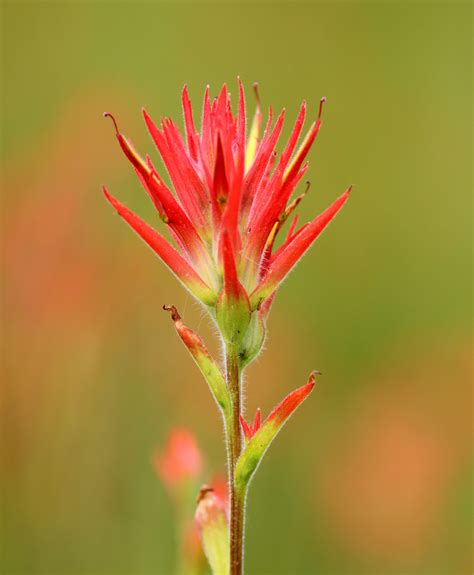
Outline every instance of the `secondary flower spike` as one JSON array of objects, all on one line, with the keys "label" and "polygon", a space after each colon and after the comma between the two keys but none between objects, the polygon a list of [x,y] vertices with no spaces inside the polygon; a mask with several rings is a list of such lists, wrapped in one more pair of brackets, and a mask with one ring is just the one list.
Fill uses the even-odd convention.
[{"label": "secondary flower spike", "polygon": [[167,186],[148,157],[143,158],[121,132],[114,117],[106,113],[113,121],[118,142],[156,208],[171,240],[166,239],[103,189],[105,196],[119,214],[156,253],[196,298],[212,309],[224,309],[225,316],[221,321],[224,331],[229,331],[229,314],[234,314],[238,329],[228,335],[228,341],[242,341],[254,310],[269,310],[273,295],[294,266],[346,202],[350,188],[318,217],[296,229],[296,219],[280,248],[274,249],[276,236],[283,227],[285,221],[302,199],[297,188],[308,167],[307,156],[321,126],[321,116],[324,98],[320,102],[319,111],[305,136],[302,136],[305,119],[311,112],[304,101],[289,138],[279,154],[276,150],[284,121],[284,110],[274,122],[271,107],[265,129],[261,134],[262,114],[257,90],[257,108],[249,130],[243,86],[239,79],[237,111],[233,113],[230,95],[225,84],[212,102],[207,88],[204,96],[201,131],[197,131],[187,87],[182,91],[185,131],[184,138],[175,123],[169,118],[162,118],[156,125],[147,112],[143,111],[146,125],[170,178],[171,188]]}]

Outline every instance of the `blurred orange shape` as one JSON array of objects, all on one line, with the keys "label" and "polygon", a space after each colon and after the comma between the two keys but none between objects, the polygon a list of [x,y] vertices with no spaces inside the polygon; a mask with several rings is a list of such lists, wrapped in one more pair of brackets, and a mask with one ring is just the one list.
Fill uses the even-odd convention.
[{"label": "blurred orange shape", "polygon": [[158,476],[163,483],[170,491],[174,491],[181,486],[189,482],[197,479],[201,474],[203,465],[203,458],[194,435],[189,431],[184,428],[174,428],[170,434],[164,450],[156,454],[154,458],[154,467]]}]

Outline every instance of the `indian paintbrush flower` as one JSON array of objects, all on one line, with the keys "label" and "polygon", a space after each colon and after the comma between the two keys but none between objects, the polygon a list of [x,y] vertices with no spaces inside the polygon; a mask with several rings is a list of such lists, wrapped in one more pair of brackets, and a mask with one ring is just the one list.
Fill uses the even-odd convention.
[{"label": "indian paintbrush flower", "polygon": [[230,95],[224,85],[218,97],[211,103],[208,87],[204,96],[201,133],[197,134],[187,88],[182,93],[186,138],[182,138],[175,123],[169,118],[162,118],[159,128],[144,109],[143,114],[149,132],[168,172],[175,194],[166,185],[149,158],[143,159],[130,142],[119,130],[115,120],[108,112],[114,123],[118,141],[173,239],[175,246],[109,194],[104,186],[104,194],[120,215],[157,254],[196,298],[208,307],[217,320],[224,338],[229,343],[238,346],[244,364],[259,352],[264,338],[264,321],[279,286],[302,256],[343,206],[350,192],[350,188],[322,213],[310,222],[298,227],[296,215],[280,248],[275,249],[275,241],[286,220],[290,218],[304,195],[291,198],[308,168],[307,155],[320,129],[322,108],[325,98],[321,100],[317,117],[297,148],[306,115],[307,105],[303,102],[294,127],[281,154],[277,155],[276,148],[282,128],[285,114],[284,109],[274,123],[271,107],[265,131],[261,134],[262,115],[258,98],[256,111],[248,137],[244,91],[239,80],[238,110],[234,116],[231,108]]},{"label": "indian paintbrush flower", "polygon": [[[172,119],[162,118],[158,127],[143,109],[145,123],[167,171],[172,190],[163,180],[149,157],[141,157],[130,142],[120,131],[114,117],[108,113],[114,124],[118,142],[170,234],[170,242],[103,189],[105,196],[119,214],[162,260],[194,297],[206,307],[218,326],[224,350],[225,366],[224,371],[212,357],[201,338],[185,324],[174,306],[163,306],[170,314],[177,332],[203,375],[222,414],[226,433],[228,460],[229,501],[208,490],[201,491],[196,518],[204,548],[214,573],[241,575],[243,567],[243,538],[246,494],[249,484],[269,445],[287,420],[314,388],[316,371],[311,374],[307,384],[289,394],[262,423],[259,409],[252,424],[245,422],[241,407],[242,371],[261,351],[265,337],[266,319],[278,289],[296,264],[340,210],[350,196],[350,187],[324,211],[310,222],[300,225],[295,211],[308,189],[309,183],[301,194],[296,191],[308,168],[307,156],[321,127],[321,117],[325,98],[321,99],[317,115],[305,135],[301,138],[307,111],[306,102],[302,104],[294,126],[280,154],[276,150],[284,122],[285,110],[274,121],[271,107],[266,125],[262,132],[262,115],[258,91],[255,86],[257,107],[251,124],[248,130],[244,89],[239,79],[237,111],[233,113],[229,91],[224,84],[217,98],[210,100],[209,87],[205,90],[200,134],[196,128],[187,88],[182,93],[185,133],[183,138]],[[277,248],[277,240],[290,217],[288,231]],[[161,474],[169,467],[161,465]],[[196,462],[191,449],[191,461]]]}]

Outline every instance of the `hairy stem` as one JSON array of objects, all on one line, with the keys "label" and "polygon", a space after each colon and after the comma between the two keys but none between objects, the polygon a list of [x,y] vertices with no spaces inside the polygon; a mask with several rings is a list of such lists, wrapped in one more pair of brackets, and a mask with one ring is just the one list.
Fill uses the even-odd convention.
[{"label": "hairy stem", "polygon": [[231,419],[228,423],[229,482],[230,490],[230,575],[241,575],[243,571],[243,540],[244,518],[244,498],[237,492],[234,479],[235,466],[241,451],[242,445],[242,439],[239,419],[241,412],[241,374],[238,360],[238,356],[235,350],[228,346],[226,352],[226,360],[227,382],[230,391],[232,402],[232,414]]}]

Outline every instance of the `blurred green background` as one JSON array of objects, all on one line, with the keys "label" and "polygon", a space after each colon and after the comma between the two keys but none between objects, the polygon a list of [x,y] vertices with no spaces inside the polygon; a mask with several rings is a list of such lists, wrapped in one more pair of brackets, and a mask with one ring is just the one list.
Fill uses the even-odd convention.
[{"label": "blurred green background", "polygon": [[323,128],[310,158],[311,191],[301,208],[307,220],[353,183],[352,200],[280,291],[271,315],[266,353],[248,371],[246,396],[249,413],[260,405],[266,414],[287,392],[304,383],[311,368],[325,372],[319,387],[273,446],[249,492],[246,564],[248,574],[454,575],[471,573],[472,396],[471,235],[472,203],[472,5],[468,3],[392,2],[180,3],[68,1],[58,2],[2,2],[2,199],[3,317],[6,324],[1,398],[2,490],[1,572],[13,575],[141,575],[173,573],[175,551],[172,506],[150,463],[153,451],[163,445],[170,428],[178,424],[193,429],[205,454],[208,475],[223,470],[224,452],[220,422],[208,392],[160,305],[175,302],[188,323],[211,342],[214,336],[205,317],[165,269],[112,212],[100,193],[101,183],[152,223],[159,223],[101,113],[111,111],[140,150],[155,154],[139,112],[144,104],[153,116],[168,115],[180,120],[180,90],[186,81],[198,116],[205,84],[215,93],[225,81],[235,94],[238,74],[246,82],[249,107],[253,111],[250,83],[259,80],[263,106],[286,107],[292,119],[304,98],[315,116],[320,96],[328,96]]}]

